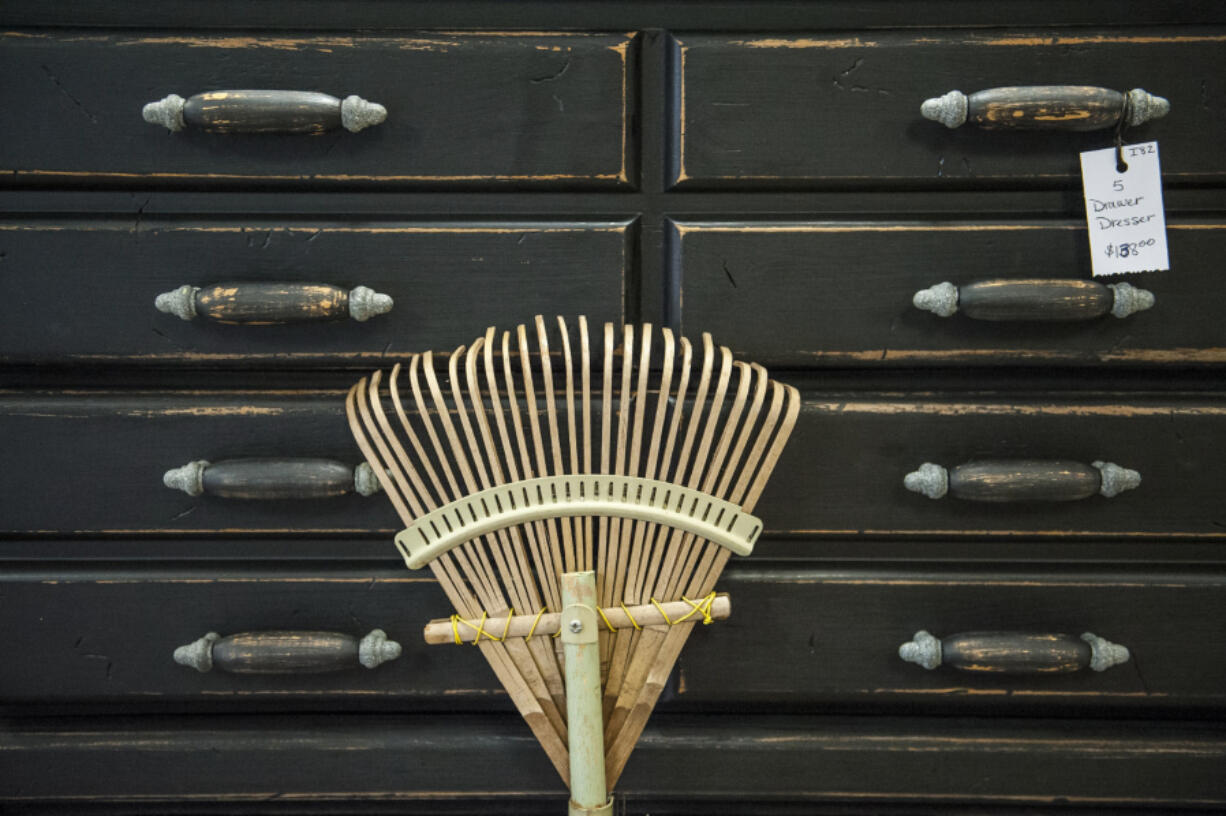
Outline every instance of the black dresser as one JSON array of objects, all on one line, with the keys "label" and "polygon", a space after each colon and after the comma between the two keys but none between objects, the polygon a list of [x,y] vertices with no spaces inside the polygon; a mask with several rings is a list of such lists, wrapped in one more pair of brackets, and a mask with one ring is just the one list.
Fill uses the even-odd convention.
[{"label": "black dresser", "polygon": [[[1156,813],[1226,808],[1226,322],[1226,8],[1213,3],[693,2],[62,2],[10,0],[0,7],[0,98],[6,124],[0,154],[0,650],[0,811],[23,813],[558,813],[567,793],[485,662],[467,648],[425,646],[421,626],[452,611],[433,578],[405,570],[391,543],[401,523],[368,474],[345,419],[345,390],[366,372],[546,314],[705,332],[804,394],[798,427],[756,512],[767,526],[753,557],[732,561],[719,585],[736,603],[731,620],[693,635],[617,789],[620,813]],[[1172,270],[1092,280],[1078,153],[1113,146],[1116,131],[953,128],[920,115],[925,99],[1006,86],[1140,88],[1170,101],[1167,115],[1124,129],[1123,142],[1159,141]],[[292,90],[312,133],[227,133],[226,111],[247,88]],[[282,674],[242,673],[242,639],[225,654],[205,636],[281,632]],[[298,649],[323,648],[345,667],[329,674],[293,671]]]}]

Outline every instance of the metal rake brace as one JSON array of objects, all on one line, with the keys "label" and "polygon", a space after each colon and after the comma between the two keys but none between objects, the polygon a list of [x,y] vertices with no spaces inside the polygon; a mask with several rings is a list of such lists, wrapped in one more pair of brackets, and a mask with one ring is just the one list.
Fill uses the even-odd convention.
[{"label": "metal rake brace", "polygon": [[694,624],[728,617],[731,602],[713,588],[731,553],[748,554],[763,528],[752,512],[794,425],[800,405],[797,390],[773,381],[762,367],[733,361],[731,353],[703,334],[701,352],[666,329],[603,326],[601,351],[595,352],[583,317],[574,333],[561,317],[554,332],[537,316],[532,334],[525,324],[500,334],[493,328],[438,363],[431,352],[412,356],[405,366],[361,380],[348,394],[347,411],[355,438],[405,525],[395,542],[410,568],[430,567],[457,612],[426,626],[427,643],[471,643],[481,650],[564,780],[571,785],[571,813],[606,813],[613,806],[610,793]]}]

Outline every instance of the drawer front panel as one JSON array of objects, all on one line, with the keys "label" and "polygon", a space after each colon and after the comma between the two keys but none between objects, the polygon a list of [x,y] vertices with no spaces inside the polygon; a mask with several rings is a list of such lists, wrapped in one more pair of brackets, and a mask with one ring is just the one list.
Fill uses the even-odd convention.
[{"label": "drawer front panel", "polygon": [[[804,401],[797,426],[755,513],[764,519],[767,533],[801,534],[807,537],[844,536],[888,537],[1013,536],[1038,538],[1164,536],[1209,540],[1225,539],[1219,485],[1226,483],[1226,461],[1218,454],[1226,423],[1226,404],[1207,398],[1179,402],[1144,399],[1075,402],[1012,397],[932,399],[858,395],[809,397]],[[1002,504],[962,500],[949,495],[936,501],[904,488],[904,477],[927,461],[950,469],[968,462],[1006,459],[1071,461],[1086,465],[1100,460],[1138,471],[1142,484],[1110,499],[1098,494],[1076,501],[1039,501]]]},{"label": "drawer front panel", "polygon": [[[681,653],[684,690],[677,704],[733,705],[783,703],[814,705],[902,705],[1002,714],[1051,712],[1053,707],[1203,706],[1221,708],[1225,703],[1226,658],[1203,646],[1226,636],[1226,576],[1220,573],[1167,573],[1158,568],[1106,574],[1098,569],[1023,572],[1008,568],[961,568],[950,565],[909,568],[787,570],[740,561],[720,583],[733,599],[734,614],[724,632],[715,631]],[[1062,633],[1078,638],[1087,630],[1131,651],[1128,661],[1102,671],[1084,670],[1066,674],[1016,676],[958,671],[945,664],[930,671],[899,658],[898,649],[922,629],[944,638],[965,632]]]},{"label": "drawer front panel", "polygon": [[304,457],[330,459],[353,467],[363,461],[346,422],[343,392],[308,392],[297,396],[251,394],[132,397],[65,396],[0,400],[0,422],[5,439],[25,440],[11,446],[0,480],[0,496],[5,496],[4,528],[5,532],[62,533],[226,532],[281,535],[391,534],[401,528],[391,505],[382,493],[364,497],[353,492],[322,499],[236,499],[207,494],[192,496],[162,483],[165,472],[199,460],[218,462],[234,459]]},{"label": "drawer front panel", "polygon": [[[717,815],[819,813],[825,814],[938,813],[1013,814],[1059,814],[1071,812],[1063,803],[1087,804],[1096,813],[1114,816],[1176,808],[1220,808],[1226,801],[1219,778],[1226,742],[1214,723],[955,720],[817,715],[757,716],[740,713],[724,717],[657,716],[640,742],[617,789],[630,814],[687,814],[699,801],[703,812]],[[15,809],[80,810],[82,800],[143,805],[200,810],[220,802],[227,811],[255,811],[270,798],[292,800],[298,810],[339,811],[339,802],[395,802],[394,809],[433,814],[547,813],[565,807],[564,787],[517,716],[381,716],[311,716],[291,715],[80,719],[70,722],[39,718],[15,721],[0,737],[0,800]],[[677,758],[705,755],[693,768],[679,769]],[[894,804],[940,802],[935,809]],[[479,789],[473,779],[473,768],[483,768]],[[974,803],[965,811],[950,803]]]},{"label": "drawer front panel", "polygon": [[[1108,574],[946,570],[791,570],[738,559],[719,584],[732,597],[732,618],[697,630],[686,646],[667,708],[738,709],[753,706],[907,706],[981,713],[1033,715],[1064,709],[1221,707],[1226,700],[1226,657],[1209,646],[1226,636],[1226,577],[1150,570]],[[8,612],[4,644],[8,654],[41,655],[38,661],[18,661],[0,682],[0,702],[15,706],[30,703],[182,703],[245,708],[288,699],[305,704],[402,710],[511,709],[494,675],[472,648],[423,643],[422,626],[452,612],[433,578],[398,568],[309,572],[298,567],[242,569],[217,561],[212,568],[188,567],[142,572],[10,570],[0,585]],[[216,669],[203,674],[172,661],[173,650],[211,631],[224,635],[261,630],[323,630],[361,636],[378,626],[403,647],[402,656],[372,670],[357,667],[326,675],[234,675]],[[941,636],[987,630],[1080,635],[1088,630],[1130,649],[1129,661],[1106,670],[1047,676],[974,675],[943,666],[930,671],[899,659],[898,648],[922,628]]]},{"label": "drawer front panel", "polygon": [[881,366],[1018,364],[1173,365],[1226,362],[1226,332],[1214,311],[1204,307],[1223,289],[1217,260],[1226,254],[1226,222],[1174,218],[1168,228],[1172,272],[1105,278],[1105,284],[1125,281],[1154,293],[1154,306],[1121,319],[1110,315],[1069,322],[995,322],[972,319],[962,312],[944,318],[912,305],[916,292],[946,281],[961,286],[988,279],[1090,279],[1090,269],[1084,221],[921,223],[913,222],[766,224],[679,223],[674,225],[685,328],[708,331],[748,359],[775,366],[800,367],[836,365]]},{"label": "drawer front panel", "polygon": [[[945,539],[952,536],[1097,537],[1170,536],[1196,540],[1226,539],[1219,513],[1219,485],[1226,483],[1226,462],[1216,451],[1226,425],[1226,406],[1207,398],[1185,401],[1080,402],[964,398],[951,400],[811,394],[804,400],[797,427],[755,513],[766,522],[766,534],[814,537],[867,535]],[[390,535],[401,528],[386,497],[349,494],[316,501],[231,499],[212,495],[191,496],[162,484],[164,472],[197,460],[215,462],[252,457],[321,457],[356,466],[362,460],[348,429],[341,392],[308,392],[303,394],[246,393],[214,395],[6,397],[0,400],[0,431],[9,441],[6,466],[0,473],[0,495],[5,496],[4,532],[45,535],[206,533],[304,535]],[[947,497],[935,501],[905,488],[903,478],[927,461],[951,469],[971,461],[1003,459],[1070,461],[1086,465],[1101,459],[1140,472],[1141,486],[1109,499],[1097,494],[1077,501],[998,504]]]},{"label": "drawer front panel", "polygon": [[[11,129],[3,168],[16,181],[136,184],[328,184],[467,185],[501,183],[588,187],[622,186],[629,183],[627,67],[634,37],[622,34],[450,34],[397,37],[327,36],[323,37],[12,32],[1,38],[7,76],[0,97],[6,109],[20,112],[26,127]],[[173,93],[187,99],[198,92],[262,89],[322,92],[342,99],[352,94],[387,107],[386,121],[355,134],[338,128],[320,135],[172,132],[142,119],[142,106]]]},{"label": "drawer front panel", "polygon": [[[370,366],[406,353],[456,348],[492,325],[514,325],[537,314],[588,315],[589,319],[621,321],[627,293],[627,223],[532,223],[438,224],[251,221],[191,222],[165,219],[133,224],[102,220],[27,222],[0,225],[0,244],[7,272],[0,279],[0,299],[19,306],[0,327],[0,359],[17,363],[59,362],[191,365],[208,364]],[[349,319],[281,325],[222,325],[199,316],[189,322],[155,308],[157,295],[188,285],[205,288],[220,282],[272,282],[330,283],[346,291],[361,285],[393,297],[392,311],[359,322]]]},{"label": "drawer front panel", "polygon": [[1213,136],[1226,129],[1221,55],[1226,32],[1205,28],[1185,31],[1119,32],[869,32],[861,34],[734,37],[679,33],[673,58],[676,75],[672,180],[687,186],[920,184],[933,187],[1071,185],[1080,177],[1078,151],[1111,146],[1112,130],[1081,133],[984,131],[967,124],[953,131],[920,115],[921,102],[957,89],[967,93],[1007,85],[1094,85],[1124,91],[1140,86],[1171,101],[1168,116],[1127,131],[1128,141],[1160,140],[1167,182],[1221,181],[1225,176]]}]

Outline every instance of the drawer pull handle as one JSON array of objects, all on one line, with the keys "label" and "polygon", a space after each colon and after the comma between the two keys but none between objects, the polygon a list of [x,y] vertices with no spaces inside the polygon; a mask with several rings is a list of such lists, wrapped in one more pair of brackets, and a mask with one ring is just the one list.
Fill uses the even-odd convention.
[{"label": "drawer pull handle", "polygon": [[1128,661],[1131,656],[1128,649],[1089,632],[1084,633],[1078,638],[1065,634],[998,632],[975,632],[958,634],[939,639],[925,630],[919,630],[911,641],[901,645],[897,652],[903,660],[931,670],[945,664],[963,671],[1008,674],[1060,674],[1089,669],[1100,672]]},{"label": "drawer pull handle", "polygon": [[361,322],[390,311],[395,303],[391,297],[364,286],[358,286],[348,291],[330,284],[266,282],[262,283],[221,283],[200,287],[184,285],[156,297],[155,306],[161,312],[189,321],[199,317],[222,324],[269,325],[295,322],[335,320],[349,318]]},{"label": "drawer pull handle", "polygon": [[175,663],[206,673],[215,668],[234,674],[314,674],[344,670],[360,665],[370,670],[401,656],[401,647],[397,642],[389,640],[382,629],[374,629],[360,640],[348,634],[316,631],[280,631],[246,632],[223,637],[212,631],[194,642],[174,649]]},{"label": "drawer pull handle", "polygon": [[278,499],[313,499],[333,497],[355,492],[363,496],[370,496],[382,489],[371,467],[365,461],[354,467],[335,460],[317,458],[242,458],[211,463],[206,460],[197,460],[165,472],[163,482],[166,487],[181,490],[191,496],[207,495],[228,498],[265,500]]},{"label": "drawer pull handle", "polygon": [[1170,110],[1169,100],[1138,88],[1124,93],[1100,86],[1019,86],[992,88],[967,95],[957,90],[924,101],[920,109],[924,118],[941,123],[952,129],[969,122],[985,129],[1090,131],[1114,127],[1123,119],[1127,125],[1134,126],[1165,116]]},{"label": "drawer pull handle", "polygon": [[152,124],[159,124],[174,132],[190,129],[213,133],[299,133],[318,134],[341,127],[354,133],[386,121],[386,107],[354,95],[342,99],[318,92],[280,90],[224,90],[196,94],[186,99],[173,93],[160,100],[146,104],[142,111],[143,119]]},{"label": "drawer pull handle", "polygon": [[1152,307],[1156,299],[1151,292],[1126,283],[1106,284],[1085,280],[1019,279],[1002,279],[977,282],[960,287],[946,281],[915,293],[913,303],[917,308],[947,318],[960,311],[972,319],[991,321],[1065,321],[1088,320],[1110,314],[1120,319]]},{"label": "drawer pull handle", "polygon": [[1141,476],[1137,471],[1099,460],[1089,466],[1073,461],[994,460],[965,463],[950,470],[927,461],[903,479],[907,489],[937,500],[950,493],[956,498],[984,502],[1046,501],[1069,501],[1087,498],[1096,494],[1109,498],[1141,485]]}]

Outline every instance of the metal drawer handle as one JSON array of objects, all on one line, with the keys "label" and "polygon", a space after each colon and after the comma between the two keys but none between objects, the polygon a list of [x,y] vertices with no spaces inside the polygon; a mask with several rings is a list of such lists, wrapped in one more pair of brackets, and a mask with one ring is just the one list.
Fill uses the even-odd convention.
[{"label": "metal drawer handle", "polygon": [[319,458],[242,458],[211,463],[206,460],[197,460],[165,472],[162,482],[169,488],[181,490],[191,496],[208,495],[227,498],[266,500],[275,499],[313,499],[333,497],[355,492],[363,496],[370,496],[382,489],[368,462],[353,466],[334,460]]},{"label": "metal drawer handle", "polygon": [[1047,86],[1016,86],[987,89],[967,95],[957,90],[923,101],[921,111],[923,117],[955,129],[968,121],[984,129],[992,129],[1089,131],[1114,127],[1123,119],[1127,125],[1134,126],[1165,116],[1170,110],[1169,100],[1135,88],[1125,93],[1101,87],[1051,85]]},{"label": "metal drawer handle", "polygon": [[163,125],[174,133],[188,128],[213,133],[301,133],[318,134],[341,127],[354,133],[386,121],[386,107],[354,95],[340,99],[324,93],[286,90],[223,90],[195,94],[187,99],[172,93],[160,100],[146,104],[141,112],[146,122]]},{"label": "metal drawer handle", "polygon": [[931,670],[943,665],[969,672],[1012,674],[1062,674],[1088,669],[1100,672],[1128,661],[1131,655],[1128,649],[1089,632],[1084,633],[1078,638],[1065,634],[1001,632],[975,632],[953,635],[939,639],[925,630],[919,630],[911,641],[901,645],[897,652],[903,660]]},{"label": "metal drawer handle", "polygon": [[220,283],[201,287],[186,285],[156,296],[155,305],[160,312],[175,315],[187,321],[200,317],[214,322],[226,324],[263,325],[349,318],[361,322],[390,311],[395,303],[389,295],[376,292],[365,286],[358,286],[348,291],[334,285],[317,283],[265,282],[261,283]]},{"label": "metal drawer handle", "polygon": [[1126,283],[1108,284],[1076,279],[1061,280],[1045,279],[1001,279],[976,282],[960,287],[946,281],[915,293],[912,303],[918,308],[943,317],[949,317],[960,311],[970,318],[988,321],[1065,321],[1088,320],[1109,314],[1121,319],[1154,306],[1155,298],[1151,292]]},{"label": "metal drawer handle", "polygon": [[215,668],[234,674],[315,674],[349,669],[357,665],[372,669],[401,656],[401,647],[397,642],[389,640],[382,629],[374,629],[359,641],[349,634],[315,631],[280,631],[246,632],[223,637],[212,631],[194,642],[174,649],[174,662],[205,673]]},{"label": "metal drawer handle", "polygon": [[1073,461],[992,460],[966,463],[949,470],[939,465],[927,462],[904,478],[905,488],[937,500],[950,493],[956,498],[987,502],[1046,501],[1072,501],[1099,494],[1108,498],[1141,485],[1141,476],[1137,471],[1121,467],[1113,463],[1097,460],[1089,466]]}]

